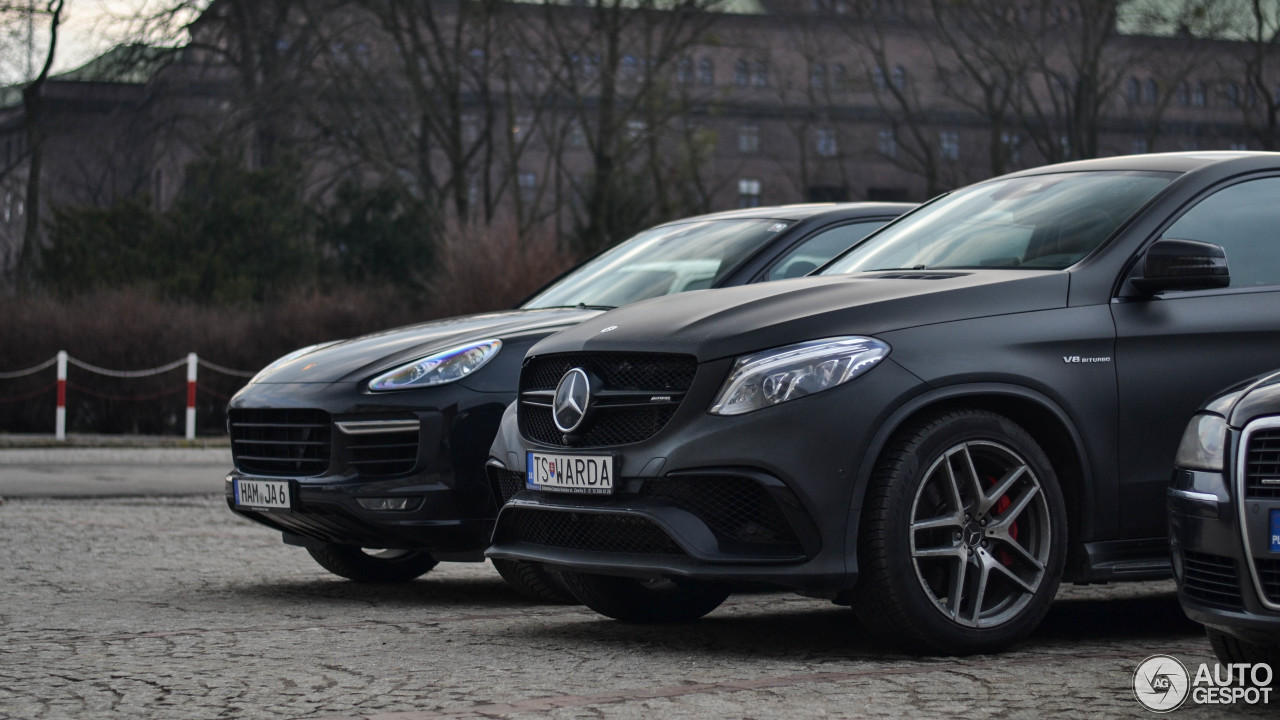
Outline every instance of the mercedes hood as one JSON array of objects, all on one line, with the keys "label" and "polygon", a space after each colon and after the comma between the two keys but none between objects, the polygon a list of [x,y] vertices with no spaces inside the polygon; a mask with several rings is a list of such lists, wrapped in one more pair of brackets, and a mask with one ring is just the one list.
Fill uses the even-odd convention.
[{"label": "mercedes hood", "polygon": [[1066,306],[1069,274],[1063,271],[979,270],[881,272],[813,277],[715,290],[689,292],[635,303],[606,313],[538,342],[530,351],[530,356],[560,352],[595,351],[655,352],[693,354],[702,362],[808,340],[843,335],[873,335],[924,325],[1007,314],[1046,310]]}]

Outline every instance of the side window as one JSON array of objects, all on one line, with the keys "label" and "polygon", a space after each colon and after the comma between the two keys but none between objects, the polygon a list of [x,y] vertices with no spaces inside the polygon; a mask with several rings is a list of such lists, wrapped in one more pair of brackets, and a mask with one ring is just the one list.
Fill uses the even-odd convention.
[{"label": "side window", "polygon": [[779,260],[768,273],[767,280],[778,280],[805,276],[864,238],[874,231],[887,224],[888,220],[875,220],[847,224],[824,230],[808,238],[792,249]]},{"label": "side window", "polygon": [[1280,285],[1280,178],[1266,178],[1236,184],[1219,191],[1194,206],[1165,231],[1162,237],[1202,241],[1221,245],[1225,250],[1233,288]]}]

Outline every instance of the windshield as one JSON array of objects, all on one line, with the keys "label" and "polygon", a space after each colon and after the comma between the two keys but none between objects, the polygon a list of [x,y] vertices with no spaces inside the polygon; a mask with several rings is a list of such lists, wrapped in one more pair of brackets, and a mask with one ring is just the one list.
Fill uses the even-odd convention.
[{"label": "windshield", "polygon": [[1145,172],[1081,172],[1032,176],[985,183],[958,191],[925,207],[833,261],[821,274],[835,274],[877,270],[994,267],[1063,269],[1081,260],[1174,178],[1173,174]]},{"label": "windshield", "polygon": [[578,268],[522,305],[526,309],[573,306],[616,307],[649,298],[691,290],[714,287],[735,268],[789,226],[790,221],[755,219],[708,220],[666,225],[644,231]]}]

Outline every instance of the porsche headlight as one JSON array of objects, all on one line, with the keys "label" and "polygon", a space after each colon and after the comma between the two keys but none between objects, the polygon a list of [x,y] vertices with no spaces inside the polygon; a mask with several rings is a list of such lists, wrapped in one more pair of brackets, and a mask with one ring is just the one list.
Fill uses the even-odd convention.
[{"label": "porsche headlight", "polygon": [[1228,426],[1225,418],[1211,414],[1198,414],[1188,424],[1180,442],[1174,462],[1177,467],[1210,471],[1221,471],[1225,468],[1224,453]]},{"label": "porsche headlight", "polygon": [[436,386],[456,381],[469,375],[484,366],[496,356],[502,347],[502,340],[494,338],[458,346],[420,359],[374,378],[368,385],[371,391],[388,391]]},{"label": "porsche headlight", "polygon": [[336,344],[342,340],[337,340],[311,345],[291,352],[277,359],[266,366],[251,378],[248,384],[253,384],[257,382],[265,375],[269,372],[289,362],[314,351],[323,348]]},{"label": "porsche headlight", "polygon": [[832,388],[849,381],[869,370],[890,352],[887,344],[874,338],[850,336],[814,340],[739,357],[709,412],[720,415],[742,414]]}]

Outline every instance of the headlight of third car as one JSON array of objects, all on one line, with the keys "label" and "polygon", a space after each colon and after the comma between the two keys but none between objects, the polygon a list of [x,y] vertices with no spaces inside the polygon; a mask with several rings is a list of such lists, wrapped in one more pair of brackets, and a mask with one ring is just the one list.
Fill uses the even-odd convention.
[{"label": "headlight of third car", "polygon": [[1221,471],[1225,468],[1224,453],[1228,428],[1226,420],[1220,416],[1206,413],[1197,415],[1190,421],[1183,435],[1176,454],[1175,463],[1178,467],[1210,471]]},{"label": "headlight of third car", "polygon": [[436,386],[456,381],[477,371],[493,359],[502,348],[502,340],[494,338],[454,347],[414,361],[383,374],[370,381],[369,389],[373,391],[387,391]]},{"label": "headlight of third car", "polygon": [[849,336],[809,341],[739,357],[710,410],[711,414],[726,415],[742,414],[832,388],[849,381],[869,370],[889,353],[890,347],[882,341],[867,337]]}]

